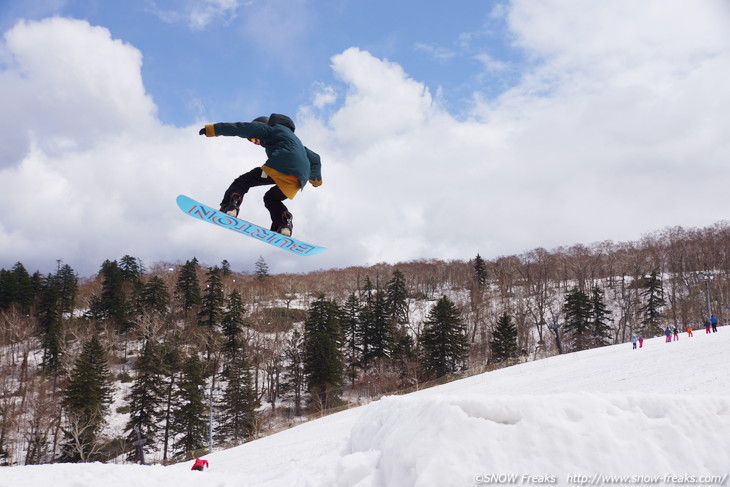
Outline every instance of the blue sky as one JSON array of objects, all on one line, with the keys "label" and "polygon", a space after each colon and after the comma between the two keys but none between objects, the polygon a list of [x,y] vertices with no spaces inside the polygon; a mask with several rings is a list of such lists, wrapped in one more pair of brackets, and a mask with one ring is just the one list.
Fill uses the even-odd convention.
[{"label": "blue sky", "polygon": [[[464,259],[528,254],[533,249],[632,240],[670,226],[704,227],[729,218],[723,192],[730,177],[730,90],[730,4],[725,0],[535,0],[461,1],[448,7],[431,1],[179,0],[75,1],[54,0],[27,2],[0,0],[0,208],[0,268],[11,268],[18,260],[31,270],[52,271],[60,258],[84,276],[96,272],[103,261],[132,254],[146,264],[183,262],[195,256],[207,266],[229,260],[235,270],[251,270],[262,255],[275,273],[423,259]],[[203,123],[244,121],[271,112],[287,113],[295,120],[299,137],[322,157],[323,186],[306,188],[287,205],[294,216],[294,236],[329,248],[313,258],[295,257],[184,217],[174,203],[179,193],[216,205],[233,178],[265,162],[261,149],[238,138],[197,136]],[[269,222],[256,187],[245,198],[241,217],[260,224]]]},{"label": "blue sky", "polygon": [[[414,78],[442,94],[444,103],[456,113],[468,110],[475,89],[494,96],[515,80],[520,50],[512,48],[500,7],[505,2],[468,0],[458,1],[458,8],[446,8],[439,2],[408,0],[395,2],[380,0],[255,0],[241,1],[137,0],[119,1],[97,0],[11,2],[2,12],[1,28],[8,29],[20,18],[39,19],[54,15],[87,20],[90,24],[107,27],[113,37],[133,45],[144,54],[142,73],[146,89],[154,97],[160,121],[182,127],[206,117],[211,120],[228,120],[237,113],[244,119],[252,113],[290,112],[296,107],[310,102],[313,88],[318,83],[334,83],[329,58],[354,45],[376,56],[397,62]],[[498,63],[511,64],[510,68],[488,71],[480,57],[486,53]]]}]

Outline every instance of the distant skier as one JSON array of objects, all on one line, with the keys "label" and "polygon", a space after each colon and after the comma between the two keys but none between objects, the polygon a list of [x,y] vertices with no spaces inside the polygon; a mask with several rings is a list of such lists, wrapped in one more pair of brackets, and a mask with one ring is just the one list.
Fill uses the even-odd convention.
[{"label": "distant skier", "polygon": [[708,319],[705,323],[706,334],[709,334],[710,332],[711,324],[709,320]]},{"label": "distant skier", "polygon": [[249,123],[223,123],[209,124],[200,130],[199,134],[209,137],[224,136],[235,136],[246,138],[265,149],[268,159],[261,167],[257,167],[235,179],[226,192],[221,203],[220,211],[236,217],[244,196],[252,186],[275,185],[264,194],[264,204],[269,212],[272,221],[271,230],[290,237],[293,230],[293,217],[283,202],[286,198],[291,199],[309,182],[314,187],[322,185],[321,164],[319,155],[305,147],[294,133],[295,125],[289,116],[274,113],[267,117],[258,117]]},{"label": "distant skier", "polygon": [[191,469],[192,470],[199,471],[203,471],[205,467],[206,468],[209,468],[209,464],[208,461],[201,458],[195,458],[195,460],[194,464]]},{"label": "distant skier", "polygon": [[691,324],[688,324],[686,329],[688,336],[689,337],[693,337],[693,328]]},{"label": "distant skier", "polygon": [[671,337],[672,333],[668,325],[665,330],[666,343],[670,343],[671,341]]},{"label": "distant skier", "polygon": [[643,343],[644,341],[643,334],[639,334],[638,338],[639,344],[639,348],[643,348]]},{"label": "distant skier", "polygon": [[717,326],[718,322],[717,318],[713,315],[712,314],[710,321],[713,333],[716,332],[717,332]]},{"label": "distant skier", "polygon": [[673,329],[673,335],[674,341],[677,341],[679,338],[679,333],[678,328],[676,325]]},{"label": "distant skier", "polygon": [[632,334],[631,336],[631,340],[633,347],[633,349],[637,349],[637,338],[635,334]]}]

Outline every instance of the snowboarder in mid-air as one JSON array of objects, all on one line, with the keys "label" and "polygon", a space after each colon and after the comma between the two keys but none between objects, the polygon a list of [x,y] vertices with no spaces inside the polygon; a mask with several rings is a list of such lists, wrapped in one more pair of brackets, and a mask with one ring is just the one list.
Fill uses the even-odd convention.
[{"label": "snowboarder in mid-air", "polygon": [[237,218],[243,197],[252,186],[273,185],[264,195],[264,203],[272,219],[271,230],[286,236],[291,236],[293,227],[293,217],[283,202],[286,198],[291,199],[309,182],[314,187],[322,185],[321,164],[319,155],[305,147],[294,133],[295,125],[289,116],[274,113],[267,117],[258,117],[251,122],[225,123],[208,124],[198,132],[208,137],[223,136],[239,136],[265,148],[268,159],[262,167],[257,167],[235,179],[226,192],[221,203],[220,211]]}]

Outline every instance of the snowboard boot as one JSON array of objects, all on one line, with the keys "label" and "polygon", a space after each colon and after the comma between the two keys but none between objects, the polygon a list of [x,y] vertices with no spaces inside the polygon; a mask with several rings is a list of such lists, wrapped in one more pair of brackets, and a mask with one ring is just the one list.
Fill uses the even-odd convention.
[{"label": "snowboard boot", "polygon": [[293,217],[291,213],[287,211],[283,211],[281,217],[281,226],[277,230],[277,232],[285,236],[291,236],[293,231]]},{"label": "snowboard boot", "polygon": [[229,216],[236,217],[238,216],[239,211],[242,200],[242,196],[238,193],[232,193],[227,202],[221,206],[219,211],[228,214]]}]

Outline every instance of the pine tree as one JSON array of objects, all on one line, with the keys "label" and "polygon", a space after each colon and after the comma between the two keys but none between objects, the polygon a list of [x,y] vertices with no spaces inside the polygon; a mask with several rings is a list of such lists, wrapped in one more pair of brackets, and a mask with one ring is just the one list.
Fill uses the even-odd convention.
[{"label": "pine tree", "polygon": [[305,383],[304,358],[304,341],[301,333],[295,329],[292,333],[287,341],[285,352],[286,363],[285,368],[285,380],[282,389],[293,392],[294,396],[295,415],[301,415],[301,401]]},{"label": "pine tree", "polygon": [[483,290],[487,280],[487,274],[485,261],[483,259],[478,253],[474,260],[474,276],[478,289]]},{"label": "pine tree", "polygon": [[173,415],[176,402],[176,388],[182,366],[182,357],[180,348],[171,342],[160,343],[161,368],[160,366],[161,384],[163,392],[163,400],[161,417],[163,464],[167,461],[168,456],[170,439],[173,433],[174,420]]},{"label": "pine tree", "polygon": [[342,391],[343,380],[342,376],[344,367],[341,350],[340,312],[336,302],[326,300],[323,296],[311,304],[307,318],[304,324],[304,370],[312,401],[321,408],[330,408],[338,404]]},{"label": "pine tree", "polygon": [[204,367],[197,355],[193,355],[185,361],[175,396],[175,403],[172,413],[172,430],[178,437],[172,448],[179,454],[191,451],[205,447],[208,429],[206,414],[207,409],[204,396],[205,380]]},{"label": "pine tree", "polygon": [[610,344],[611,328],[608,322],[612,313],[605,304],[603,299],[604,297],[603,292],[595,285],[592,290],[591,299],[591,304],[592,310],[591,314],[592,344],[593,347],[601,347]]},{"label": "pine tree", "polygon": [[439,377],[466,368],[468,353],[468,340],[466,334],[466,326],[461,318],[460,312],[449,298],[443,296],[431,310],[426,321],[420,338],[422,353],[421,364],[424,374],[428,377]]},{"label": "pine tree", "polygon": [[55,372],[59,366],[62,353],[63,343],[63,325],[61,313],[60,294],[56,281],[50,274],[45,280],[41,293],[37,312],[41,333],[41,343],[43,350],[42,367],[48,371]]},{"label": "pine tree", "polygon": [[119,266],[120,270],[125,281],[132,283],[136,283],[140,281],[144,271],[143,267],[140,260],[129,255],[125,255],[120,259]]},{"label": "pine tree", "polygon": [[409,313],[408,292],[405,277],[399,270],[395,270],[390,281],[386,282],[385,295],[385,310],[387,319],[389,322],[389,331],[391,335],[391,357],[395,362],[399,370],[405,371],[405,364],[415,359],[414,342],[411,336],[408,332],[407,326],[410,320]]},{"label": "pine tree", "polygon": [[380,289],[374,289],[370,280],[367,278],[364,291],[365,299],[360,313],[361,327],[361,340],[363,351],[362,365],[365,369],[372,363],[377,360],[390,357],[393,349],[393,331],[387,313],[384,295]]},{"label": "pine tree", "polygon": [[408,292],[405,277],[402,272],[396,269],[393,273],[392,278],[386,283],[385,294],[385,306],[386,312],[393,328],[408,324],[409,320]]},{"label": "pine tree", "polygon": [[504,313],[498,320],[493,334],[493,338],[490,343],[491,347],[492,357],[495,361],[499,362],[511,359],[516,357],[518,352],[518,331],[511,318],[507,313]]},{"label": "pine tree", "polygon": [[59,267],[54,278],[56,284],[59,290],[60,304],[60,309],[61,313],[72,314],[75,307],[75,299],[78,293],[78,277],[72,268],[68,265],[61,266],[59,261]]},{"label": "pine tree", "polygon": [[223,376],[226,384],[221,401],[217,405],[220,412],[218,426],[215,431],[217,440],[222,441],[231,441],[238,443],[253,436],[256,430],[257,419],[255,410],[257,406],[256,394],[253,385],[253,379],[250,366],[246,358],[246,348],[242,346],[235,354],[224,371]]},{"label": "pine tree", "polygon": [[230,276],[232,273],[231,267],[229,261],[228,261],[224,259],[221,263],[221,271],[223,276]]},{"label": "pine tree", "polygon": [[644,290],[641,294],[647,304],[641,309],[644,316],[642,333],[646,336],[650,336],[662,332],[661,320],[662,314],[660,309],[666,305],[664,297],[663,285],[656,269],[646,279],[644,283]]},{"label": "pine tree", "polygon": [[363,351],[361,345],[360,301],[354,292],[346,300],[342,310],[341,325],[344,341],[344,358],[348,373],[351,382],[354,383],[357,373],[357,369],[361,363]]},{"label": "pine tree", "polygon": [[20,263],[16,263],[11,272],[13,280],[13,285],[14,287],[12,300],[19,306],[21,312],[25,314],[29,313],[34,302],[35,298],[35,294],[31,278],[24,266]]},{"label": "pine tree", "polygon": [[201,299],[199,281],[197,276],[198,262],[195,257],[190,261],[188,261],[181,267],[179,276],[176,284],[175,297],[181,308],[186,315],[196,309],[200,304]]},{"label": "pine tree", "polygon": [[[145,440],[147,448],[153,448],[156,443],[156,438],[160,428],[160,420],[162,416],[162,405],[164,393],[164,386],[161,375],[162,361],[160,346],[151,340],[147,340],[135,365],[136,376],[126,400],[128,401],[130,410],[130,418],[125,429],[128,433],[127,437],[130,443],[137,440],[136,429]],[[138,462],[142,460],[138,455],[138,449],[133,449],[126,458],[131,461]]]},{"label": "pine tree", "polygon": [[143,287],[139,297],[139,303],[140,311],[160,316],[164,316],[169,313],[170,303],[170,295],[164,280],[158,276],[152,276],[149,280]]},{"label": "pine tree", "polygon": [[132,304],[134,301],[129,299],[127,292],[125,290],[125,275],[117,262],[106,260],[102,265],[100,272],[102,280],[102,290],[100,298],[94,302],[95,306],[92,310],[92,316],[100,320],[107,320],[116,324],[121,331],[126,331],[131,326]]},{"label": "pine tree", "polygon": [[224,300],[225,300],[221,272],[218,267],[213,267],[208,271],[205,291],[203,295],[201,309],[198,315],[198,325],[214,328],[220,323],[223,312]]},{"label": "pine tree", "polygon": [[255,274],[258,280],[262,281],[269,277],[269,268],[263,256],[260,256],[255,265]]},{"label": "pine tree", "polygon": [[244,326],[247,326],[244,317],[246,310],[239,292],[235,290],[230,293],[227,303],[227,308],[222,319],[222,333],[225,339],[223,348],[229,357],[233,357],[243,346],[243,340],[241,336]]},{"label": "pine tree", "polygon": [[106,358],[106,353],[97,336],[93,335],[84,345],[81,353],[75,362],[68,384],[63,393],[62,405],[67,421],[67,426],[65,431],[67,440],[63,448],[62,457],[64,461],[79,462],[95,461],[98,451],[98,436],[105,423],[105,416],[111,403],[113,388]]},{"label": "pine tree", "polygon": [[565,295],[564,309],[566,320],[564,327],[564,335],[570,343],[571,351],[579,351],[589,349],[591,345],[592,338],[591,327],[592,311],[590,299],[585,293],[576,287]]}]

